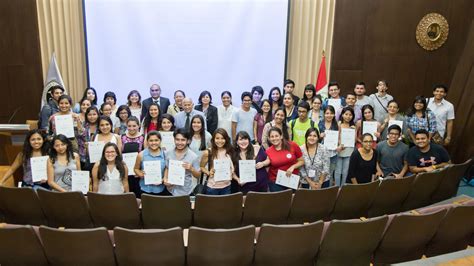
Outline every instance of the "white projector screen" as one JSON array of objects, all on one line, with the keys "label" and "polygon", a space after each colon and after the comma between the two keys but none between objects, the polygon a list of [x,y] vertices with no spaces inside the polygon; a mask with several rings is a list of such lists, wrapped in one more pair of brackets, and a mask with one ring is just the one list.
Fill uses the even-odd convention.
[{"label": "white projector screen", "polygon": [[266,98],[270,89],[276,85],[281,88],[284,78],[287,36],[288,12],[289,5],[288,0],[84,0],[86,39],[89,85],[96,88],[100,104],[106,91],[115,91],[118,100],[117,104],[124,104],[129,91],[138,90],[144,99],[150,97],[149,88],[154,83],[159,84],[162,90],[162,96],[168,97],[173,104],[173,94],[176,89],[182,89],[196,104],[200,91],[207,90],[211,92],[214,105],[220,105],[220,93],[226,89],[232,92],[234,105],[240,105],[240,96],[243,91],[249,91],[255,84],[264,87]]}]

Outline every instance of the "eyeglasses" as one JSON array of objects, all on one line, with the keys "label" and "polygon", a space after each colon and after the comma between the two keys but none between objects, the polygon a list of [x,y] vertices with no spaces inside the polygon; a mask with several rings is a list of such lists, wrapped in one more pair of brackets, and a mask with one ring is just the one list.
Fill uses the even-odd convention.
[{"label": "eyeglasses", "polygon": [[307,111],[305,110],[298,110],[298,113],[307,113]]},{"label": "eyeglasses", "polygon": [[371,140],[369,141],[363,141],[363,143],[372,143],[374,141]]}]

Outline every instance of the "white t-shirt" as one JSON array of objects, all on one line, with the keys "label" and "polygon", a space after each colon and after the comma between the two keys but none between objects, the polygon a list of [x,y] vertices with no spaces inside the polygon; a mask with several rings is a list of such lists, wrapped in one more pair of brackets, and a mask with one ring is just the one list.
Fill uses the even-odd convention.
[{"label": "white t-shirt", "polygon": [[232,118],[232,122],[237,122],[236,131],[237,134],[240,131],[246,131],[249,135],[252,141],[255,139],[253,132],[253,126],[254,118],[257,113],[257,112],[254,108],[250,108],[250,110],[249,111],[245,111],[241,108],[239,108],[233,113]]}]

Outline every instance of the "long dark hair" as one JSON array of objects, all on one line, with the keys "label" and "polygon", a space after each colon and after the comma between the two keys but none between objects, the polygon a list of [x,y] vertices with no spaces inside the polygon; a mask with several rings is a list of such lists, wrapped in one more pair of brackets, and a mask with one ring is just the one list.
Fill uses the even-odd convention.
[{"label": "long dark hair", "polygon": [[169,120],[172,124],[172,126],[170,130],[170,131],[174,131],[175,127],[175,120],[173,116],[169,114],[166,113],[162,115],[160,124],[159,126],[160,130],[162,129],[162,125],[161,124],[165,119]]},{"label": "long dark hair", "polygon": [[427,109],[427,105],[426,98],[423,96],[416,96],[414,100],[412,105],[407,112],[407,116],[412,117],[416,112],[415,106],[414,108],[415,103],[423,103],[423,109],[421,110],[422,112],[422,117],[425,118]]},{"label": "long dark hair", "polygon": [[92,111],[95,111],[96,112],[98,117],[95,123],[97,127],[99,126],[99,123],[100,113],[97,107],[96,106],[92,106],[88,108],[85,113],[85,121],[88,125],[95,124],[93,123],[91,123],[88,118],[88,114]]},{"label": "long dark hair", "polygon": [[93,91],[94,95],[94,99],[91,103],[91,105],[97,105],[97,95],[96,90],[92,87],[87,87],[84,92],[81,100],[82,103],[82,100],[87,98],[87,93],[89,90]]},{"label": "long dark hair", "polygon": [[305,146],[307,153],[308,151],[308,146],[307,142],[308,138],[311,133],[316,132],[316,134],[318,138],[318,143],[317,141],[316,146],[321,142],[320,133],[318,129],[316,128],[310,128],[306,131],[305,136]]},{"label": "long dark hair", "polygon": [[270,102],[272,107],[273,105],[273,100],[271,94],[272,96],[273,91],[275,91],[275,90],[279,92],[280,96],[279,100],[278,101],[278,106],[282,106],[283,102],[283,96],[279,87],[274,87],[270,90],[269,94],[268,99]]},{"label": "long dark hair", "polygon": [[[282,123],[282,127],[283,137],[287,140],[289,140],[288,126],[286,120],[286,118],[287,116],[285,107],[280,107],[275,111],[273,119],[275,118],[276,114],[278,111],[282,111],[284,115],[284,119]],[[269,145],[270,147],[270,144]]]},{"label": "long dark hair", "polygon": [[236,134],[235,143],[234,141],[235,146],[234,151],[234,162],[237,164],[240,159],[240,154],[241,150],[237,142],[240,139],[245,139],[249,140],[249,144],[245,154],[245,158],[248,160],[253,160],[255,156],[254,148],[253,148],[249,134],[245,131],[240,131]]},{"label": "long dark hair", "polygon": [[290,145],[288,140],[284,137],[281,129],[276,127],[272,127],[268,132],[268,139],[270,139],[270,136],[271,132],[276,132],[280,135],[283,136],[282,141],[282,150],[292,151],[291,150]]},{"label": "long dark hair", "polygon": [[[324,108],[323,113],[323,117],[327,110],[329,110],[334,116],[331,122],[331,126],[329,130],[336,130],[338,129],[338,125],[337,120],[335,114],[335,109],[332,105],[328,105]],[[325,119],[322,120],[325,121]],[[328,130],[327,127],[326,130]]]},{"label": "long dark hair", "polygon": [[69,163],[71,159],[74,159],[74,154],[72,144],[70,140],[64,135],[63,134],[59,134],[55,136],[54,136],[51,142],[52,147],[50,150],[50,160],[51,158],[53,165],[57,159],[58,153],[57,155],[57,151],[54,148],[54,144],[56,140],[58,140],[62,142],[64,145],[65,143],[67,147],[66,151],[67,161]]},{"label": "long dark hair", "polygon": [[[200,115],[194,115],[191,120],[190,123],[190,136],[192,139],[195,133],[199,133],[201,140],[199,150],[205,150],[206,148],[206,141],[205,126],[205,122],[202,116]],[[192,126],[192,124],[195,119],[199,119],[201,122],[202,127],[201,128],[199,131],[200,132],[195,132]]]},{"label": "long dark hair", "polygon": [[98,122],[98,126],[99,124],[98,130],[97,130],[99,134],[100,134],[104,133],[100,130],[100,122],[103,120],[107,121],[110,125],[111,128],[110,133],[113,133],[113,124],[111,118],[105,115],[103,115],[99,117]]},{"label": "long dark hair", "polygon": [[261,109],[261,106],[262,108],[264,103],[268,103],[270,105],[270,109],[266,117],[264,117],[264,122],[265,124],[272,121],[273,117],[272,112],[272,106],[271,102],[267,99],[263,99],[260,106],[261,112],[262,117],[263,115],[263,109]]},{"label": "long dark hair", "polygon": [[356,124],[354,123],[355,115],[354,111],[351,106],[347,106],[343,108],[340,114],[339,121],[344,122],[343,115],[344,113],[348,111],[352,114],[352,118],[350,122],[349,123],[350,126],[354,126]]},{"label": "long dark hair", "polygon": [[[304,89],[303,96],[302,100],[303,99],[305,101],[310,100],[312,101],[316,95],[316,93],[315,86],[312,84],[307,84]],[[311,99],[308,99],[305,93],[306,91],[310,91],[314,94],[313,95]]]},{"label": "long dark hair", "polygon": [[121,179],[125,178],[125,169],[124,164],[121,153],[119,151],[118,146],[114,143],[109,142],[105,144],[102,152],[102,156],[99,163],[98,171],[98,175],[99,179],[103,180],[107,180],[105,178],[107,171],[107,161],[105,157],[105,150],[109,147],[114,147],[116,153],[115,164],[115,165],[118,170],[120,174]]},{"label": "long dark hair", "polygon": [[154,103],[151,103],[146,114],[144,119],[143,120],[142,125],[143,123],[144,132],[146,132],[148,128],[151,123],[152,118],[150,114],[150,110],[152,106],[156,106],[158,110],[157,125],[158,129],[159,128],[161,120],[161,110],[158,104]]},{"label": "long dark hair", "polygon": [[30,144],[30,138],[35,134],[39,134],[43,140],[43,144],[41,148],[41,153],[43,156],[48,155],[49,150],[49,145],[46,139],[46,135],[42,130],[38,129],[34,129],[29,131],[26,135],[22,151],[22,163],[25,170],[27,168],[26,167],[29,162],[29,160],[32,156],[33,150]]},{"label": "long dark hair", "polygon": [[210,160],[217,159],[218,152],[218,148],[215,142],[216,135],[219,134],[225,139],[225,143],[223,148],[225,149],[227,154],[232,158],[233,158],[233,150],[232,146],[230,142],[230,138],[226,130],[222,128],[217,128],[214,132],[212,136],[211,143],[211,155],[209,159]]},{"label": "long dark hair", "polygon": [[365,132],[363,130],[363,122],[368,120],[365,119],[364,113],[366,109],[369,109],[372,113],[372,119],[375,120],[375,115],[373,107],[371,105],[367,104],[367,105],[362,106],[361,111],[362,115],[361,128],[361,132]]}]

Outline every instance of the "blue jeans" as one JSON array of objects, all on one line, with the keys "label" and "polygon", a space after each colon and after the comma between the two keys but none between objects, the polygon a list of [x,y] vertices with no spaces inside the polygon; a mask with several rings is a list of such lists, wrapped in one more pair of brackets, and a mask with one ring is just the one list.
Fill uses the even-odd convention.
[{"label": "blue jeans", "polygon": [[346,180],[348,173],[350,158],[350,156],[346,157],[341,157],[337,156],[337,162],[335,172],[335,182],[337,186],[341,186],[340,187],[346,183]]},{"label": "blue jeans", "polygon": [[289,189],[289,188],[279,185],[271,181],[268,182],[269,191],[272,192],[276,192],[283,191]]},{"label": "blue jeans", "polygon": [[230,185],[228,186],[223,188],[217,189],[210,188],[206,186],[206,193],[204,194],[211,195],[226,195],[231,194],[231,187]]}]

